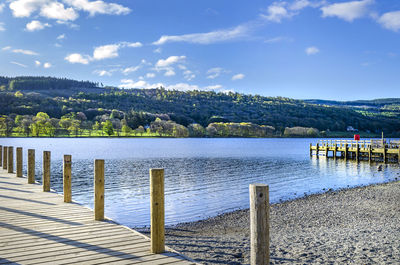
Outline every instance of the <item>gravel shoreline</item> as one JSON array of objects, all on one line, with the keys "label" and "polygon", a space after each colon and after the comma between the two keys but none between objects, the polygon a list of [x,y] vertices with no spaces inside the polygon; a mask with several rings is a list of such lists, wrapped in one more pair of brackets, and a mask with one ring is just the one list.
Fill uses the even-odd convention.
[{"label": "gravel shoreline", "polygon": [[[270,240],[271,264],[399,264],[400,260],[400,181],[311,195],[291,201],[271,205],[270,226]],[[249,214],[248,209],[235,211],[197,222],[179,224],[166,229],[166,244],[176,250],[202,264],[249,264]],[[142,232],[149,233],[144,229],[138,229]]]}]

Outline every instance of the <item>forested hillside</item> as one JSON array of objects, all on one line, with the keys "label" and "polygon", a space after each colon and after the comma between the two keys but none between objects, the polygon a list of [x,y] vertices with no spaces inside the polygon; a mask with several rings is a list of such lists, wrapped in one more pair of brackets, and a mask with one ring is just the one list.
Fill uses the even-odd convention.
[{"label": "forested hillside", "polygon": [[[160,88],[150,89],[119,89],[92,82],[46,77],[18,77],[14,78],[0,77],[0,130],[3,135],[17,133],[34,136],[79,135],[85,133],[98,135],[99,131],[108,135],[141,135],[145,134],[163,136],[243,136],[248,137],[283,136],[318,136],[320,132],[335,131],[346,131],[350,126],[360,131],[375,132],[383,131],[394,135],[400,132],[400,99],[394,99],[367,101],[357,101],[357,103],[312,100],[304,101],[278,97],[268,97],[235,93],[217,93],[209,91],[177,91]],[[298,130],[292,127],[305,127]]]}]

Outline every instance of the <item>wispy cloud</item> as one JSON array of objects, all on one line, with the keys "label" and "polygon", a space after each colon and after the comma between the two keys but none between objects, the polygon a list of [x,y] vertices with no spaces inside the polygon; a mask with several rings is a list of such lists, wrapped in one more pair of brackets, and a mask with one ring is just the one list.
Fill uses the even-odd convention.
[{"label": "wispy cloud", "polygon": [[66,36],[65,34],[62,34],[56,37],[58,38],[55,39],[59,40],[63,40],[67,37]]},{"label": "wispy cloud", "polygon": [[184,61],[186,58],[186,56],[171,56],[166,59],[161,59],[157,61],[156,66],[157,67],[167,67],[176,63]]},{"label": "wispy cloud", "polygon": [[125,15],[130,13],[131,9],[115,3],[107,3],[103,1],[99,0],[94,1],[82,0],[63,0],[67,3],[73,7],[79,10],[83,10],[88,12],[92,16],[99,14],[120,15]]},{"label": "wispy cloud", "polygon": [[6,30],[5,25],[3,22],[0,22],[0,31],[5,31]]},{"label": "wispy cloud", "polygon": [[13,49],[12,52],[14,53],[18,53],[28,55],[39,55],[39,54],[35,52],[30,50],[20,49]]},{"label": "wispy cloud", "polygon": [[353,1],[340,3],[336,3],[322,7],[321,9],[323,13],[321,17],[337,17],[346,21],[351,22],[355,19],[361,18],[366,16],[370,14],[370,6],[376,1],[372,0],[363,0],[359,1]]},{"label": "wispy cloud", "polygon": [[244,78],[246,76],[244,74],[240,73],[238,74],[237,74],[233,76],[232,75],[232,80],[240,80]]},{"label": "wispy cloud", "polygon": [[218,77],[223,73],[227,73],[230,72],[220,67],[214,67],[216,68],[212,68],[207,71],[207,77],[205,78],[210,79],[214,79]]},{"label": "wispy cloud", "polygon": [[47,69],[52,67],[52,64],[48,62],[47,62],[43,64],[43,66],[46,70]]},{"label": "wispy cloud", "polygon": [[152,43],[155,45],[162,45],[166,43],[173,42],[183,42],[199,44],[209,44],[213,43],[227,41],[242,38],[248,35],[250,28],[248,25],[239,25],[239,26],[229,29],[218,30],[205,33],[198,33],[179,35],[165,35],[161,37],[156,41]]},{"label": "wispy cloud", "polygon": [[17,65],[21,67],[27,68],[28,66],[24,64],[13,61],[12,61],[9,63]]},{"label": "wispy cloud", "polygon": [[320,52],[320,51],[317,47],[313,46],[309,47],[308,46],[305,50],[305,53],[308,55],[314,55]]},{"label": "wispy cloud", "polygon": [[2,12],[5,6],[5,4],[4,3],[0,3],[0,14]]},{"label": "wispy cloud", "polygon": [[96,70],[92,72],[97,75],[102,77],[103,76],[110,76],[113,74],[109,71],[105,70]]},{"label": "wispy cloud", "polygon": [[279,37],[276,37],[264,40],[264,43],[269,43],[269,44],[281,42],[292,42],[293,40],[292,38],[281,36],[277,36]]}]

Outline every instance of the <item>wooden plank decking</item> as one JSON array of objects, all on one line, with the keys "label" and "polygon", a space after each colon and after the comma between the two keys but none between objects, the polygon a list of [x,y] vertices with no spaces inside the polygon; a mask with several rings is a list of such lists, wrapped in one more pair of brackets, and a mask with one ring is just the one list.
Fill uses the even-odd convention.
[{"label": "wooden plank decking", "polygon": [[42,186],[38,184],[27,184],[27,178],[19,178],[14,174],[8,173],[0,168],[0,264],[145,264],[195,264],[183,256],[171,250],[162,254],[150,254],[150,240],[139,233],[110,221],[94,221],[93,211],[75,203],[64,203],[62,196],[53,192],[42,192]]}]

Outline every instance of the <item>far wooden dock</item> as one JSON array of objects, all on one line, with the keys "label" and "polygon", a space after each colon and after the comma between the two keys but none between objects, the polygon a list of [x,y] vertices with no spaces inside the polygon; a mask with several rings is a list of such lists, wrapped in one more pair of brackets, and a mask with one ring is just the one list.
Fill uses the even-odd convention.
[{"label": "far wooden dock", "polygon": [[400,140],[372,140],[320,140],[314,145],[310,144],[310,156],[314,155],[318,157],[323,156],[335,158],[341,158],[346,160],[350,159],[358,161],[363,160],[370,161],[375,161],[387,163],[391,162],[396,163],[400,163]]}]

